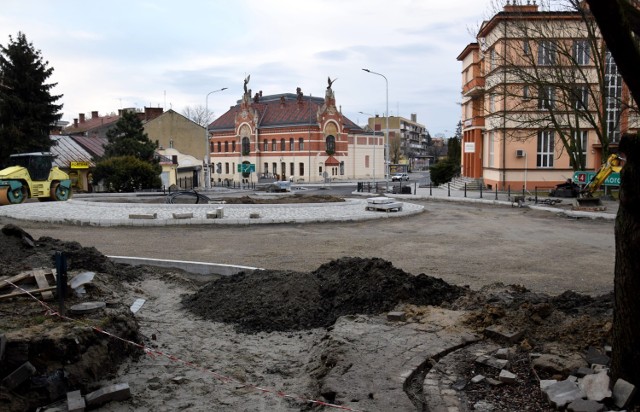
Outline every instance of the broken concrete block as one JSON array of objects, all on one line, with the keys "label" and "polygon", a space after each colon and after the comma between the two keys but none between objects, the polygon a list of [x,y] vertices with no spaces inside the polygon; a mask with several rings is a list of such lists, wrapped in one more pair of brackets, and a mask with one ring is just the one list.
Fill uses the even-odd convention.
[{"label": "broken concrete block", "polygon": [[145,299],[139,298],[134,301],[135,302],[131,305],[130,310],[133,314],[137,313],[144,304],[146,301]]},{"label": "broken concrete block", "polygon": [[571,372],[587,365],[583,358],[577,353],[567,356],[561,356],[549,354],[543,354],[532,360],[532,366],[536,369],[545,371],[551,374],[560,374],[565,375],[571,373]]},{"label": "broken concrete block", "polygon": [[606,372],[602,372],[596,374],[586,375],[581,381],[579,385],[580,388],[589,401],[591,400],[599,402],[606,398],[611,397],[612,393],[609,388],[610,382],[610,378]]},{"label": "broken concrete block", "polygon": [[85,399],[82,397],[80,389],[75,391],[67,393],[67,403],[69,412],[84,412],[86,406]]},{"label": "broken concrete block", "polygon": [[129,385],[128,383],[120,383],[104,387],[96,391],[90,393],[85,396],[87,406],[97,406],[112,401],[120,401],[129,399],[131,396]]},{"label": "broken concrete block", "polygon": [[173,218],[176,219],[188,219],[193,218],[193,213],[173,213]]},{"label": "broken concrete block", "polygon": [[582,393],[577,384],[568,380],[564,380],[558,382],[543,389],[543,391],[552,405],[559,409],[563,409],[568,404],[582,397]]},{"label": "broken concrete block", "polygon": [[406,314],[403,312],[398,311],[394,312],[388,312],[387,315],[387,320],[392,321],[406,321]]},{"label": "broken concrete block", "polygon": [[593,369],[585,367],[581,367],[576,371],[575,372],[575,376],[579,377],[579,378],[583,377],[587,375],[590,375],[595,373]]},{"label": "broken concrete block", "polygon": [[487,383],[493,386],[499,386],[503,385],[503,382],[500,381],[489,377],[487,377],[486,380]]},{"label": "broken concrete block", "polygon": [[577,399],[568,405],[567,411],[572,412],[603,412],[607,410],[604,405],[598,402],[591,400]]},{"label": "broken concrete block", "polygon": [[517,342],[524,334],[524,330],[520,330],[516,331],[508,329],[502,326],[497,325],[493,325],[485,328],[484,333],[487,337],[500,341],[504,341],[508,342],[513,343]]},{"label": "broken concrete block", "polygon": [[36,368],[29,362],[27,361],[2,380],[2,386],[10,390],[14,389],[27,380],[36,372]]},{"label": "broken concrete block", "polygon": [[517,376],[514,374],[504,369],[500,372],[498,379],[502,382],[507,383],[513,383],[517,380]]},{"label": "broken concrete block", "polygon": [[131,214],[129,215],[129,219],[156,219],[157,217],[157,213],[153,213],[151,214]]},{"label": "broken concrete block", "polygon": [[621,408],[626,407],[629,402],[633,397],[635,393],[636,389],[635,385],[626,381],[622,379],[618,379],[615,384],[613,390],[613,398],[615,405]]},{"label": "broken concrete block", "polygon": [[500,359],[496,359],[495,357],[487,355],[481,355],[475,359],[475,362],[491,367],[498,369],[506,368],[509,364],[509,360]]}]

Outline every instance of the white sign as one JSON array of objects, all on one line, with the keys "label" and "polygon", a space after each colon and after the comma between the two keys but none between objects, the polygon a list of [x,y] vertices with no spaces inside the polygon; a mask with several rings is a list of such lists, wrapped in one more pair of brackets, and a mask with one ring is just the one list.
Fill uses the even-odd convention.
[{"label": "white sign", "polygon": [[465,142],[464,145],[464,152],[467,153],[475,153],[475,142]]}]

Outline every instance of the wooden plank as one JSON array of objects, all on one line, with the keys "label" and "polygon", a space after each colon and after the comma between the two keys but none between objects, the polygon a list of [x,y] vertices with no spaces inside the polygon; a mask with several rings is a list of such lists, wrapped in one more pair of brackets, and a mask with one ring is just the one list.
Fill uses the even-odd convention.
[{"label": "wooden plank", "polygon": [[[39,289],[44,289],[50,286],[48,281],[46,278],[46,272],[43,270],[39,271],[34,271],[34,276],[36,280]],[[53,299],[53,295],[51,291],[45,291],[41,292],[42,299],[46,301]]]},{"label": "wooden plank", "polygon": [[24,272],[14,276],[7,279],[0,285],[0,289],[4,288],[5,287],[13,287],[8,283],[6,283],[6,281],[10,282],[14,284],[26,279],[34,277],[33,276],[32,270],[28,272]]},{"label": "wooden plank", "polygon": [[36,294],[40,293],[44,291],[48,291],[55,290],[57,286],[50,286],[50,287],[42,289],[31,290],[26,292],[21,291],[17,292],[15,292],[3,295],[0,295],[0,300],[8,298],[20,296],[28,294],[26,293]]}]

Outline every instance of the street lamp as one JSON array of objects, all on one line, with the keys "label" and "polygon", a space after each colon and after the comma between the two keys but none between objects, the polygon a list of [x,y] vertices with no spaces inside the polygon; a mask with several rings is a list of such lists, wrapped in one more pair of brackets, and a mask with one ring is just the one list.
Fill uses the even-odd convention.
[{"label": "street lamp", "polygon": [[361,70],[373,74],[378,75],[384,78],[386,86],[386,113],[385,117],[386,121],[385,132],[385,154],[384,152],[385,158],[385,181],[388,179],[389,173],[389,128],[388,119],[389,121],[388,94],[388,79],[383,74],[375,72],[365,68]]},{"label": "street lamp", "polygon": [[210,152],[208,130],[208,99],[211,94],[218,92],[223,91],[227,89],[226,87],[220,89],[209,92],[206,96],[205,103],[205,141],[204,170],[203,177],[205,181],[204,187],[207,189],[211,189],[211,181],[209,171],[209,158]]},{"label": "street lamp", "polygon": [[[376,181],[376,154],[377,144],[374,144],[373,157],[373,182],[375,185]],[[377,139],[375,131],[375,116],[371,114],[360,111],[359,113],[362,114],[367,115],[373,118],[374,118],[374,127],[372,131],[375,139],[374,141],[377,143]]]}]

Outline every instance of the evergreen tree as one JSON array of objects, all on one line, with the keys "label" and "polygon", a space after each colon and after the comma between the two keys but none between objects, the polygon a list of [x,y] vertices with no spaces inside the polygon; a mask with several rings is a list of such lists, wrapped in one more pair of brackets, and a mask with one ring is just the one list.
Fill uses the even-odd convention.
[{"label": "evergreen tree", "polygon": [[0,45],[0,166],[6,166],[10,154],[38,151],[49,151],[54,142],[50,138],[50,132],[61,117],[62,104],[55,104],[63,95],[52,95],[51,91],[57,83],[46,83],[47,79],[52,75],[53,71],[48,61],[44,61],[40,51],[35,49],[32,43],[28,42],[25,35],[19,32],[16,38],[9,36],[9,42],[7,46]]},{"label": "evergreen tree", "polygon": [[144,130],[142,122],[134,111],[125,111],[114,127],[107,132],[108,143],[105,147],[105,151],[104,158],[127,156],[133,156],[143,161],[152,162],[154,157],[156,146],[148,137]]}]

